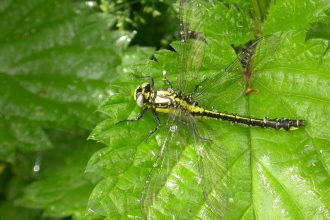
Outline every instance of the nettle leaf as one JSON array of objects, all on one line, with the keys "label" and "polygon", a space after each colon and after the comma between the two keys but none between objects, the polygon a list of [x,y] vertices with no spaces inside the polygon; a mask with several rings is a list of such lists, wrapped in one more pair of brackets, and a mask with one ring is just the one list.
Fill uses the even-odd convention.
[{"label": "nettle leaf", "polygon": [[62,217],[71,216],[75,219],[81,219],[85,216],[86,206],[89,196],[94,188],[96,183],[100,180],[100,176],[93,174],[87,174],[84,172],[86,161],[95,151],[101,149],[98,144],[91,142],[87,142],[80,137],[87,131],[81,131],[74,134],[66,136],[59,132],[51,132],[50,136],[56,148],[43,152],[39,154],[39,162],[43,176],[24,188],[24,193],[20,198],[16,200],[15,205],[35,209],[43,209],[43,215],[51,217]]},{"label": "nettle leaf", "polygon": [[[258,47],[253,59],[251,83],[253,88],[257,88],[261,92],[243,96],[219,111],[226,111],[259,118],[267,117],[271,118],[282,117],[305,120],[305,126],[295,131],[280,131],[255,127],[233,126],[229,122],[206,121],[219,135],[222,143],[227,152],[228,176],[228,207],[225,219],[308,219],[312,218],[323,219],[329,218],[330,197],[329,190],[330,178],[329,174],[330,164],[329,136],[330,132],[329,100],[330,64],[329,42],[324,39],[312,39],[305,41],[308,24],[327,18],[321,13],[309,13],[308,19],[299,24],[299,18],[292,16],[287,17],[285,29],[276,29],[283,18],[271,10],[265,29],[265,34],[273,34],[274,37],[265,38]],[[95,128],[90,137],[109,146],[94,154],[86,170],[98,173],[105,178],[94,190],[89,201],[88,212],[105,216],[109,219],[143,217],[140,208],[140,197],[143,187],[159,151],[167,116],[158,114],[163,126],[144,143],[150,131],[158,125],[149,110],[139,122],[114,124],[123,119],[134,119],[141,110],[136,106],[132,95],[135,88],[149,79],[137,79],[130,75],[123,75],[112,83],[109,89],[114,94],[99,106],[99,110],[110,117]],[[178,176],[169,176],[167,185],[160,189],[159,197],[164,201],[157,209],[157,214],[163,218],[170,218],[180,216],[180,219],[216,219],[204,200],[201,186],[198,182],[199,174],[197,159],[193,149],[188,142],[188,146],[173,170]],[[234,50],[229,45],[245,43],[249,37],[238,37],[243,34],[235,26],[231,29],[221,23],[211,22],[213,17],[223,17],[234,20],[238,17],[244,18],[248,15],[236,15],[244,12],[216,3],[216,7],[203,6],[207,23],[205,31],[207,45],[201,75],[211,74],[228,66],[235,58]],[[167,72],[167,78],[175,85],[177,62],[177,53],[162,50],[155,53],[156,60],[150,60],[133,67],[134,74],[154,77],[156,89],[169,87],[163,80],[163,73]],[[312,4],[308,3],[309,11],[319,12],[328,10],[327,4]],[[280,7],[285,4],[294,11],[300,11],[296,3],[282,2],[271,7]],[[245,29],[249,30],[251,22],[242,22]],[[178,51],[179,44],[175,42],[171,45]],[[221,33],[228,33],[228,42]]]},{"label": "nettle leaf", "polygon": [[330,5],[329,1],[325,0],[315,1],[317,2],[300,0],[292,2],[282,1],[276,1],[270,8],[268,17],[263,27],[264,33],[268,34],[280,31],[287,31],[291,30],[302,31],[309,29],[311,23],[325,19],[329,19],[325,12],[330,9]]},{"label": "nettle leaf", "polygon": [[[84,218],[88,198],[96,184],[100,180],[98,176],[84,173],[86,162],[100,146],[86,141],[89,131],[106,117],[94,112],[98,104],[112,93],[106,87],[123,72],[129,71],[128,67],[141,58],[150,57],[154,49],[136,46],[127,48],[134,34],[109,30],[114,21],[113,17],[97,13],[90,5],[94,2],[70,2],[63,0],[52,2],[42,0],[22,1],[7,1],[0,2],[0,144],[0,160],[8,163],[0,163],[0,185],[4,186],[1,195],[6,201],[0,204],[0,219],[23,219],[29,216],[62,217],[72,216],[78,219]],[[10,173],[9,177],[5,176],[3,170]],[[18,215],[11,215],[14,211]],[[78,127],[86,129],[81,131]],[[94,214],[92,218],[98,218]]]},{"label": "nettle leaf", "polygon": [[71,130],[77,125],[89,129],[105,118],[100,114],[95,112],[98,103],[110,93],[106,89],[108,84],[130,65],[140,58],[152,53],[150,49],[133,47],[127,50],[128,44],[134,34],[127,34],[106,30],[114,22],[112,17],[96,13],[84,3],[69,3],[65,1],[49,2],[41,0],[28,1],[3,1],[1,9],[1,20],[6,22],[1,22],[0,45],[0,122],[1,139],[7,149],[2,149],[0,157],[4,160],[11,161],[16,148],[25,151],[51,147],[51,145],[42,131],[45,128],[53,128]]},{"label": "nettle leaf", "polygon": [[[233,5],[228,6],[228,5],[217,3],[219,2],[215,2],[214,6],[210,6],[208,3],[204,3],[205,8],[204,15],[204,26],[208,31],[205,36],[215,38],[219,41],[228,43],[229,44],[237,46],[243,44],[247,42],[253,38],[253,24],[251,19],[250,10],[243,11],[241,7],[238,8]],[[208,10],[216,11],[219,13],[208,13],[207,9]],[[220,27],[213,24],[221,24],[221,29]],[[243,4],[238,4],[240,6]],[[226,16],[222,15],[226,14]]]}]

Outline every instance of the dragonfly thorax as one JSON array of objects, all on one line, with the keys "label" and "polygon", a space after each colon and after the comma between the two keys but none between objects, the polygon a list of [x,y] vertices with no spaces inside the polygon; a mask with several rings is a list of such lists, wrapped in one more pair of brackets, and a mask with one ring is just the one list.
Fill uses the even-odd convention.
[{"label": "dragonfly thorax", "polygon": [[184,97],[183,97],[171,89],[163,90],[153,90],[153,85],[150,83],[143,83],[142,85],[137,87],[134,92],[134,98],[138,106],[142,108],[148,109],[152,109],[158,112],[167,113],[171,113],[174,108],[177,108],[183,104],[182,108],[187,108],[186,105],[191,105],[189,101],[184,99]]}]

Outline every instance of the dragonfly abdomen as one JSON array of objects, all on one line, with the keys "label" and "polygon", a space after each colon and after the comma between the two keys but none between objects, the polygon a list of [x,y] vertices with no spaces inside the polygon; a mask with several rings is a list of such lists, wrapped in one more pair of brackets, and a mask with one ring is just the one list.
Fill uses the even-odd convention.
[{"label": "dragonfly abdomen", "polygon": [[250,126],[255,126],[265,128],[272,128],[278,130],[295,130],[305,125],[303,120],[292,120],[284,118],[281,118],[269,119],[266,117],[262,119],[240,116],[236,114],[220,113],[207,110],[202,110],[204,111],[197,111],[193,113],[194,117],[201,118],[220,120],[229,121],[227,122],[242,124]]}]

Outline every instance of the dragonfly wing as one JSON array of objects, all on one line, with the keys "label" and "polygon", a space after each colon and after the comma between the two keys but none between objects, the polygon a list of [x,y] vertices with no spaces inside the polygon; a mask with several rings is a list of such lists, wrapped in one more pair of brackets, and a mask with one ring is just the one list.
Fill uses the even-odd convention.
[{"label": "dragonfly wing", "polygon": [[202,181],[203,191],[206,202],[214,213],[220,218],[224,216],[227,210],[228,193],[227,178],[227,164],[226,151],[225,149],[219,140],[219,137],[213,129],[209,126],[201,121],[196,121],[195,127],[196,126],[195,130],[198,135],[195,135],[194,145],[198,158],[200,173]]},{"label": "dragonfly wing", "polygon": [[188,83],[192,80],[195,80],[203,61],[206,42],[204,32],[204,28],[203,17],[201,12],[200,5],[196,0],[181,0],[180,3],[179,15],[180,23],[180,35],[181,39],[180,46],[178,53],[178,66],[177,89],[185,94],[187,90],[188,91],[192,92],[195,83]]},{"label": "dragonfly wing", "polygon": [[181,123],[175,119],[180,116],[181,111],[177,110],[177,114],[170,115],[166,125],[164,135],[159,154],[154,165],[146,183],[143,190],[141,197],[141,209],[144,215],[148,218],[157,218],[157,211],[165,209],[158,203],[162,196],[163,190],[169,189],[174,191],[173,187],[169,187],[176,184],[169,183],[171,175],[176,176],[172,173],[175,166],[176,166],[186,147],[188,141],[190,137],[190,132],[188,128]]},{"label": "dragonfly wing", "polygon": [[[248,83],[252,82],[258,71],[262,71],[271,60],[274,53],[279,48],[280,42],[278,36],[266,36],[258,40],[251,45],[243,52],[224,70],[212,77],[210,77],[202,82],[199,86],[197,91],[193,95],[194,99],[203,107],[208,108],[216,107],[220,109],[234,102],[245,94]],[[257,63],[254,62],[254,57],[257,52],[263,59]],[[261,46],[257,48],[258,44]]]}]

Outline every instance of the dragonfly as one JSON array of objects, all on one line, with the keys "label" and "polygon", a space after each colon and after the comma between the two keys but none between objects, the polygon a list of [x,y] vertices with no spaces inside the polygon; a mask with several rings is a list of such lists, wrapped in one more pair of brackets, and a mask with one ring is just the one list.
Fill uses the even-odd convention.
[{"label": "dragonfly", "polygon": [[[217,132],[204,121],[208,119],[226,121],[236,124],[281,130],[295,130],[305,125],[304,120],[292,120],[284,118],[269,119],[265,117],[261,119],[220,112],[213,107],[225,106],[244,95],[258,90],[250,88],[251,74],[251,65],[257,46],[262,39],[258,40],[242,53],[224,70],[202,80],[199,71],[202,65],[207,41],[204,31],[203,19],[199,3],[195,0],[181,0],[179,4],[180,34],[181,38],[178,54],[178,65],[175,89],[165,74],[164,81],[169,85],[167,89],[155,90],[153,76],[139,76],[132,74],[137,78],[148,80],[134,90],[134,99],[139,107],[144,108],[135,118],[122,120],[116,123],[129,122],[138,122],[149,109],[158,125],[149,133],[147,139],[161,127],[161,122],[157,113],[168,114],[164,135],[160,145],[160,151],[143,189],[140,200],[142,213],[148,218],[156,218],[157,214],[152,207],[156,207],[159,191],[166,185],[172,169],[177,163],[187,147],[189,141],[193,144],[198,160],[198,164],[205,202],[215,215],[221,218],[226,215],[228,197],[227,180],[228,175],[225,145],[221,141]],[[245,88],[241,89],[244,83]]]}]

